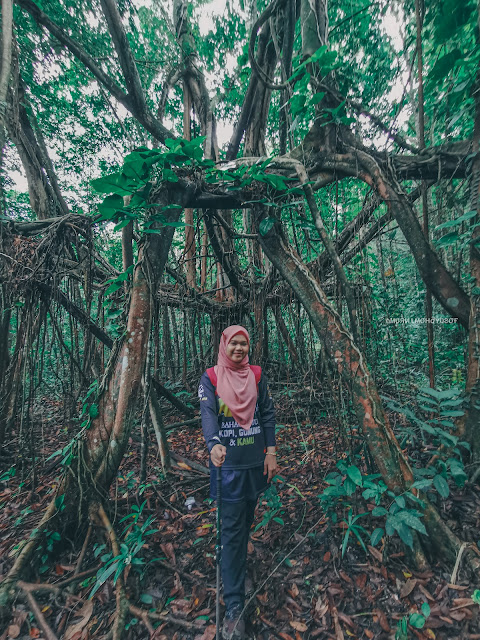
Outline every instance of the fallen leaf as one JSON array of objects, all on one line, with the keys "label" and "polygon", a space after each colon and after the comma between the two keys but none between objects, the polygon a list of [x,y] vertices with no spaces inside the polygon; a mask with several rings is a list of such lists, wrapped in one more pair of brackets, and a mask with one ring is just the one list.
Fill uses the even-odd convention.
[{"label": "fallen leaf", "polygon": [[74,636],[82,632],[85,627],[89,621],[93,612],[93,608],[94,604],[93,600],[89,599],[85,603],[80,610],[76,613],[75,617],[80,619],[79,621],[69,626],[65,632],[64,640],[73,640]]},{"label": "fallen leaf", "polygon": [[179,461],[175,463],[177,464],[176,465],[181,468],[185,470],[192,470],[192,468],[187,464],[183,462]]},{"label": "fallen leaf", "polygon": [[291,590],[289,590],[290,596],[291,594],[293,598],[295,598],[299,595],[299,591],[298,587],[296,583],[293,583],[292,586]]},{"label": "fallen leaf", "polygon": [[330,561],[331,557],[331,553],[332,552],[328,551],[324,554],[323,559],[323,561],[327,563]]},{"label": "fallen leaf", "polygon": [[383,556],[382,554],[379,550],[374,547],[370,545],[367,545],[367,547],[370,553],[377,561],[382,562],[383,558]]},{"label": "fallen leaf", "polygon": [[278,635],[285,640],[294,640],[291,636],[286,633],[280,632]]},{"label": "fallen leaf", "polygon": [[259,617],[262,622],[267,626],[271,628],[276,628],[276,625],[272,622],[266,618],[262,615],[259,616]]},{"label": "fallen leaf", "polygon": [[303,632],[307,630],[307,625],[301,622],[295,621],[291,620],[293,621],[289,621],[290,626],[297,631],[301,631]]},{"label": "fallen leaf", "polygon": [[404,598],[410,595],[411,593],[414,589],[417,583],[417,579],[407,579],[407,580],[402,587],[400,591],[400,598]]},{"label": "fallen leaf", "polygon": [[341,570],[340,569],[339,574],[343,580],[350,584],[353,584],[352,580],[348,574],[345,571]]},{"label": "fallen leaf", "polygon": [[367,580],[367,576],[364,572],[363,574],[357,575],[355,578],[355,582],[358,589],[363,589],[365,586]]},{"label": "fallen leaf", "polygon": [[435,640],[436,638],[436,636],[432,629],[428,628],[423,631],[424,635],[426,635],[429,640]]},{"label": "fallen leaf", "polygon": [[449,610],[453,611],[466,607],[472,606],[475,604],[471,598],[457,598],[453,600],[453,604],[456,605]]},{"label": "fallen leaf", "polygon": [[327,603],[323,601],[321,597],[318,597],[315,607],[315,611],[318,617],[323,617],[328,610],[328,605]]},{"label": "fallen leaf", "polygon": [[21,630],[19,626],[15,624],[13,624],[8,627],[8,636],[11,638],[17,638],[19,635]]},{"label": "fallen leaf", "polygon": [[382,629],[387,633],[391,631],[388,621],[383,611],[379,609],[376,609],[375,612],[378,618],[379,623]]},{"label": "fallen leaf", "polygon": [[337,615],[339,619],[349,626],[354,629],[356,628],[356,624],[353,621],[351,617],[346,614],[342,612],[337,610]]},{"label": "fallen leaf", "polygon": [[420,583],[418,583],[418,587],[419,589],[426,598],[432,602],[435,602],[435,599],[424,586]]},{"label": "fallen leaf", "polygon": [[468,589],[470,587],[466,586],[456,585],[448,583],[446,586],[450,589],[461,591]]},{"label": "fallen leaf", "polygon": [[439,620],[440,619],[450,625],[454,624],[453,623],[453,620],[450,618],[446,616],[439,616]]},{"label": "fallen leaf", "polygon": [[457,611],[450,611],[450,617],[457,621],[462,621],[466,616],[465,612],[463,611],[455,610]]},{"label": "fallen leaf", "polygon": [[200,640],[214,640],[216,635],[216,626],[214,625],[209,625],[205,630],[203,634],[200,638]]},{"label": "fallen leaf", "polygon": [[39,638],[41,633],[39,629],[35,627],[32,627],[29,632],[30,637],[33,638]]},{"label": "fallen leaf", "polygon": [[364,629],[364,632],[365,634],[370,640],[374,638],[374,636],[373,632],[368,629]]}]

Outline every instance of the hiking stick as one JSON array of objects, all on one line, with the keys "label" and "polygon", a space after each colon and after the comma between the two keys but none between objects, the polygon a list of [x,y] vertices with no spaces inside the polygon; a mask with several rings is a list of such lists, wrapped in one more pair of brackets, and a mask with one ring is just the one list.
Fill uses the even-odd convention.
[{"label": "hiking stick", "polygon": [[221,569],[221,511],[222,489],[222,479],[221,475],[222,467],[216,467],[217,471],[217,501],[216,524],[217,531],[216,534],[216,640],[221,640],[220,629],[220,591]]}]

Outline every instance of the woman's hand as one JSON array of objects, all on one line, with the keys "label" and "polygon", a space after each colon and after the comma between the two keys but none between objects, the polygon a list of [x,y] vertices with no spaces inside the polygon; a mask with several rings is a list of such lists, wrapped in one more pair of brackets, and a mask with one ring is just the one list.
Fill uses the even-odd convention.
[{"label": "woman's hand", "polygon": [[215,467],[221,467],[225,460],[226,454],[226,447],[220,444],[216,444],[211,450],[210,455],[212,462]]},{"label": "woman's hand", "polygon": [[276,474],[277,470],[277,464],[276,455],[269,454],[267,450],[264,462],[264,475],[267,475],[267,481],[270,482]]}]

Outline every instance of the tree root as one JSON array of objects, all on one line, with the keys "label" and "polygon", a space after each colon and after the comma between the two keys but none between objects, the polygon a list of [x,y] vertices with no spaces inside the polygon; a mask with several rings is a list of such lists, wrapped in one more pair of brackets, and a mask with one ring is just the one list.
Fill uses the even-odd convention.
[{"label": "tree root", "polygon": [[39,542],[41,536],[47,526],[51,524],[52,519],[57,511],[55,503],[55,499],[52,499],[39,524],[30,537],[25,543],[18,555],[12,567],[3,581],[0,587],[0,621],[11,617],[11,605],[16,593],[16,588],[18,581],[23,575]]},{"label": "tree root", "polygon": [[79,574],[85,555],[88,545],[92,531],[92,525],[90,524],[88,528],[86,536],[75,568],[74,573],[75,576]]},{"label": "tree root", "polygon": [[[128,609],[128,600],[125,591],[123,577],[119,576],[116,586],[116,612],[112,632],[112,640],[121,640],[122,635],[124,630],[126,617]],[[91,508],[96,510],[98,515],[106,530],[109,537],[113,553],[116,557],[120,555],[120,546],[116,534],[108,516],[102,504],[94,503]]]},{"label": "tree root", "polygon": [[19,580],[17,584],[22,591],[28,603],[30,608],[43,632],[47,640],[58,640],[57,636],[53,632],[44,617],[39,606],[34,597],[32,591],[34,591],[37,585],[30,585]]},{"label": "tree root", "polygon": [[[454,565],[462,548],[462,542],[451,530],[441,518],[437,510],[424,498],[426,505],[424,511],[424,519],[426,528],[429,535],[428,541],[435,550],[436,556]],[[480,579],[480,557],[476,555],[471,544],[465,550],[463,554],[467,562],[464,565],[469,577],[477,581]]]},{"label": "tree root", "polygon": [[150,619],[178,626],[186,630],[199,632],[204,631],[205,627],[171,615],[164,615],[144,610],[131,604],[127,604],[131,613],[137,617],[141,618],[148,630],[153,629],[150,621],[147,625],[146,619]]}]

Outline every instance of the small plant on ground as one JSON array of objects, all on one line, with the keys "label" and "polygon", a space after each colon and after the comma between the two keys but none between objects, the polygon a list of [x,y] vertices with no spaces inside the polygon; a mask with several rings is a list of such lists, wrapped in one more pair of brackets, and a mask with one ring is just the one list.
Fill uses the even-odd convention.
[{"label": "small plant on ground", "polygon": [[[132,512],[120,520],[120,522],[130,521],[122,533],[124,540],[120,545],[120,554],[114,557],[112,552],[103,553],[100,558],[105,564],[97,573],[95,584],[89,596],[91,598],[100,587],[106,582],[109,577],[113,575],[113,582],[116,583],[123,570],[130,564],[138,570],[144,565],[144,560],[137,556],[142,549],[146,542],[145,538],[157,532],[159,530],[149,528],[155,517],[154,515],[149,516],[142,525],[139,522],[146,501],[145,500],[139,508],[136,504],[132,506]],[[107,545],[103,544],[95,548],[94,556],[97,557],[104,551]]]}]

